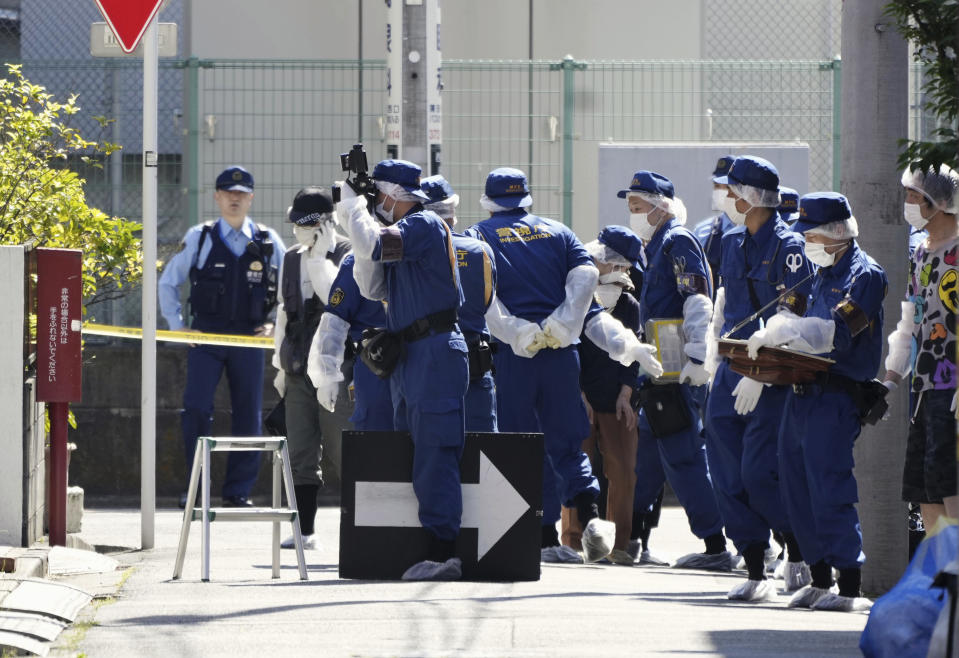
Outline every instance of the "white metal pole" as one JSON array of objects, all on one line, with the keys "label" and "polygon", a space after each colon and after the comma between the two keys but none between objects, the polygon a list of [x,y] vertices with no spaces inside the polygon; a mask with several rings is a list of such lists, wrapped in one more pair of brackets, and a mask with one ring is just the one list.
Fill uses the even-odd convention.
[{"label": "white metal pole", "polygon": [[142,208],[143,288],[142,292],[141,413],[141,548],[148,549],[154,548],[156,433],[156,329],[157,283],[156,267],[157,253],[157,148],[158,58],[158,20],[155,15],[143,38],[143,119]]}]

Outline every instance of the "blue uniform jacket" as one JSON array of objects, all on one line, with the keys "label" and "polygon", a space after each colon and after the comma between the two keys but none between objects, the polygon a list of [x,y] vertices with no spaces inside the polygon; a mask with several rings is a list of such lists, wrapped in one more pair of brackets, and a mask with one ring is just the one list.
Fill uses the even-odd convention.
[{"label": "blue uniform jacket", "polygon": [[565,284],[569,271],[579,266],[592,264],[591,259],[580,241],[570,229],[555,221],[529,214],[523,208],[496,213],[468,229],[466,234],[486,242],[494,252],[497,275],[497,296],[513,315],[538,324],[551,314],[566,298]]},{"label": "blue uniform jacket", "polygon": [[[452,239],[452,234],[447,224],[433,212],[415,206],[404,218],[387,230],[398,232],[402,240],[402,253],[397,260],[383,260],[387,290],[387,330],[398,333],[420,318],[449,309],[457,310],[463,302],[463,297]],[[382,260],[383,240],[381,236],[371,256],[374,261]]]},{"label": "blue uniform jacket", "polygon": [[718,215],[706,219],[700,222],[693,228],[692,232],[703,247],[713,275],[714,285],[716,287],[721,259],[721,244],[723,235],[736,226],[723,211]]},{"label": "blue uniform jacket", "polygon": [[869,380],[875,377],[879,367],[883,344],[883,302],[888,286],[886,274],[880,266],[853,241],[851,246],[833,266],[820,269],[814,280],[807,316],[835,320],[835,332],[832,352],[822,355],[836,361],[828,371],[859,381]]},{"label": "blue uniform jacket", "polygon": [[696,238],[674,218],[670,218],[657,232],[645,247],[647,264],[641,294],[641,324],[652,318],[682,318],[685,299],[692,294],[702,294],[708,297],[712,295],[711,275],[703,249]]},{"label": "blue uniform jacket", "polygon": [[[813,268],[804,255],[804,239],[801,234],[792,231],[776,212],[754,235],[750,235],[745,226],[737,226],[725,234],[722,241],[722,256],[720,268],[721,286],[725,288],[724,322],[722,330],[723,336],[737,324],[790,288],[809,276]],[[746,339],[760,327],[757,318],[729,337]],[[813,286],[810,278],[796,290],[799,296],[807,296]],[[773,304],[761,316],[765,321],[777,312],[777,305]],[[747,279],[751,281],[758,305],[751,302],[750,289]]]},{"label": "blue uniform jacket", "polygon": [[[637,362],[625,367],[612,359],[583,334],[580,338],[579,349],[581,369],[580,374],[580,386],[589,403],[595,411],[605,413],[616,413],[615,404],[623,383],[636,388],[639,368]],[[638,333],[640,326],[640,305],[632,295],[624,291],[610,313],[632,332]]]},{"label": "blue uniform jacket", "polygon": [[456,260],[465,300],[459,310],[459,320],[460,328],[469,340],[480,337],[486,341],[490,338],[485,318],[485,314],[491,302],[497,283],[496,277],[495,258],[491,248],[479,240],[467,236],[453,233],[453,244],[456,251]]},{"label": "blue uniform jacket", "polygon": [[359,342],[363,331],[368,328],[382,327],[386,326],[386,315],[384,306],[381,302],[368,299],[362,296],[353,276],[354,257],[351,252],[342,260],[337,274],[330,288],[330,296],[325,310],[350,324],[349,335],[354,342]]}]

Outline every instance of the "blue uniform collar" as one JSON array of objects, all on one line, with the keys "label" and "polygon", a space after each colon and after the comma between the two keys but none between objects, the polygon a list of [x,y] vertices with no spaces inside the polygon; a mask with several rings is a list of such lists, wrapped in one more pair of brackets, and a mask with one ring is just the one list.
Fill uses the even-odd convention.
[{"label": "blue uniform collar", "polygon": [[502,211],[498,211],[493,213],[490,218],[511,217],[523,217],[530,213],[528,213],[526,208],[516,208]]},{"label": "blue uniform collar", "polygon": [[[778,212],[775,212],[759,229],[755,234],[749,234],[748,229],[744,230],[747,238],[752,240],[754,244],[761,249],[765,247],[770,241],[774,235],[780,233],[779,228],[785,228],[785,223],[782,221]],[[779,226],[781,223],[782,227]]]},{"label": "blue uniform collar", "polygon": [[674,228],[680,224],[675,217],[670,217],[661,225],[652,238],[646,246],[647,253],[656,253],[660,248],[667,234]]},{"label": "blue uniform collar", "polygon": [[244,236],[248,239],[252,239],[254,235],[254,225],[252,221],[249,217],[245,217],[244,221],[239,230],[234,229],[223,217],[218,218],[219,228],[219,234],[224,240],[235,234]]}]

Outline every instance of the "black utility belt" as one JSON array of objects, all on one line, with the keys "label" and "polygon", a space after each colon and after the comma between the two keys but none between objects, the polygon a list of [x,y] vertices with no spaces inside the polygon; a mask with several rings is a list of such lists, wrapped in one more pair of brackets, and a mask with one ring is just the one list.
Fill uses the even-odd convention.
[{"label": "black utility belt", "polygon": [[364,330],[360,343],[359,354],[362,361],[374,374],[382,379],[388,379],[406,353],[405,344],[419,340],[429,335],[431,331],[438,333],[456,331],[457,312],[451,309],[438,312],[419,319],[399,332],[393,334],[384,328],[372,328]]},{"label": "black utility belt", "polygon": [[885,398],[889,390],[877,379],[866,381],[858,381],[842,375],[825,372],[817,373],[814,382],[806,384],[793,384],[793,390],[796,395],[803,396],[812,395],[820,391],[825,392],[840,392],[849,396],[856,407],[859,415],[860,422],[864,424],[876,424],[883,416],[888,409],[888,403]]}]

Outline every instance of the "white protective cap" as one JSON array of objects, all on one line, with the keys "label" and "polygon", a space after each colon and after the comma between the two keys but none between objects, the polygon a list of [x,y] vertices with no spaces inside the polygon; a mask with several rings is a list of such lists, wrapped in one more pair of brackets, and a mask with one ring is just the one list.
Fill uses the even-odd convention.
[{"label": "white protective cap", "polygon": [[753,207],[777,208],[781,203],[781,199],[779,190],[770,190],[730,181],[728,184],[730,190],[738,197],[744,200]]},{"label": "white protective cap", "polygon": [[903,187],[917,191],[927,198],[937,208],[948,214],[959,214],[959,173],[944,164],[942,164],[937,172],[931,168],[925,171],[919,169],[911,170],[911,166],[904,170],[901,180]]},{"label": "white protective cap", "polygon": [[687,218],[687,210],[682,200],[678,197],[670,198],[664,195],[641,191],[629,191],[626,198],[638,197],[649,203],[655,207],[662,209],[668,216],[676,219],[680,225],[685,225]]},{"label": "white protective cap", "polygon": [[816,234],[821,235],[828,238],[839,241],[849,240],[858,236],[858,223],[855,217],[853,216],[843,220],[827,223],[805,231],[805,235]]}]

